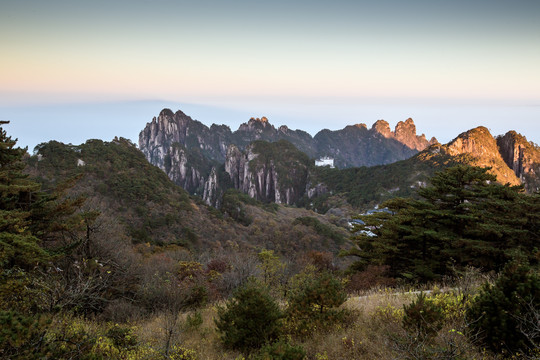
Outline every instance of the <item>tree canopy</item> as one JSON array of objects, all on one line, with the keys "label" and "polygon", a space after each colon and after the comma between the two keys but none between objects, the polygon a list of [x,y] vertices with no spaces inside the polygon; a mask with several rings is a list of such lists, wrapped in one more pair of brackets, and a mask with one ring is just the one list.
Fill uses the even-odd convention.
[{"label": "tree canopy", "polygon": [[398,198],[387,201],[383,204],[390,212],[380,212],[360,217],[366,224],[356,226],[354,239],[356,246],[345,254],[359,257],[356,268],[362,268],[371,263],[390,265],[390,276],[417,279],[424,281],[435,279],[450,273],[453,267],[475,266],[487,271],[500,269],[519,252],[532,259],[538,251],[536,247],[540,236],[540,195],[525,195],[521,186],[499,185],[495,176],[488,173],[489,169],[462,165],[458,165],[437,173],[431,180],[431,185],[418,190],[419,199]]}]

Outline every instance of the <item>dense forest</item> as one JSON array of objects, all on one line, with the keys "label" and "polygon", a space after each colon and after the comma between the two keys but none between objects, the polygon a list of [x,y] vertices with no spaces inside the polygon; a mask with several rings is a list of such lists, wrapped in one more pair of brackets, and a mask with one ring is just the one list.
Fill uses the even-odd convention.
[{"label": "dense forest", "polygon": [[[221,209],[210,208],[172,183],[159,169],[150,165],[128,141],[120,138],[108,144],[95,140],[76,148],[53,142],[38,146],[39,155],[30,156],[0,127],[0,358],[9,359],[470,359],[539,358],[540,337],[540,276],[539,271],[540,193],[525,194],[522,187],[499,184],[487,169],[459,164],[433,174],[425,186],[381,204],[380,211],[359,217],[350,233],[309,210],[259,202],[233,190],[225,192]],[[355,188],[355,170],[341,180],[349,188]],[[333,176],[331,171],[320,176]]]}]

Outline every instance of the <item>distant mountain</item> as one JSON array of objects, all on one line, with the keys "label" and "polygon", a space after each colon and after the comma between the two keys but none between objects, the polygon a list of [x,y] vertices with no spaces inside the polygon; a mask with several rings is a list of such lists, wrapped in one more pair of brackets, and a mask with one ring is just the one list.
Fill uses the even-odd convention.
[{"label": "distant mountain", "polygon": [[[216,186],[219,177],[226,182],[227,175],[223,176],[224,171],[233,176],[221,165],[231,161],[231,145],[239,151],[254,152],[247,147],[254,141],[265,141],[270,142],[287,141],[310,158],[326,156],[334,158],[336,166],[340,168],[385,164],[408,158],[437,140],[432,138],[428,143],[424,135],[416,136],[416,128],[412,119],[398,123],[394,131],[391,131],[388,123],[380,119],[369,130],[365,124],[350,126],[338,131],[323,130],[313,137],[303,130],[291,130],[284,125],[277,129],[264,117],[251,119],[233,132],[226,125],[213,125],[209,127],[179,111],[175,113],[168,109],[163,109],[157,118],[152,120],[139,135],[139,147],[151,163],[161,168],[176,183],[192,194],[200,194],[207,202],[215,205],[219,203],[219,191]],[[261,195],[260,200],[266,200],[271,198]],[[282,201],[278,191],[277,203]],[[290,197],[284,203],[290,203]]]},{"label": "distant mountain", "polygon": [[405,159],[410,157],[432,144],[437,142],[435,138],[427,141],[424,134],[417,136],[413,120],[409,118],[404,122],[399,122],[393,132],[385,120],[377,120],[369,130],[365,124],[350,125],[339,131],[321,130],[314,138],[317,156],[328,156],[335,159],[335,165],[340,168],[381,165]]},{"label": "distant mountain", "polygon": [[163,109],[157,118],[152,120],[139,135],[139,147],[152,162],[162,167],[161,161],[173,144],[179,144],[188,149],[199,149],[204,156],[211,160],[224,162],[228,146],[232,144],[242,150],[253,141],[260,140],[273,142],[285,139],[312,158],[326,156],[334,158],[336,165],[341,168],[357,166],[368,166],[393,162],[407,158],[424,149],[431,144],[436,142],[436,139],[426,140],[425,135],[416,136],[416,128],[412,119],[397,123],[394,131],[390,130],[389,124],[383,120],[376,121],[369,131],[365,124],[352,125],[338,131],[322,130],[313,137],[303,130],[292,130],[283,125],[277,129],[265,118],[251,118],[247,123],[243,123],[236,131],[232,132],[228,126],[214,124],[210,128],[180,111],[174,113],[168,109]]},{"label": "distant mountain", "polygon": [[[495,139],[484,126],[475,128],[461,134],[446,145],[437,144],[436,139],[426,140],[424,135],[418,136],[412,119],[398,123],[393,132],[386,121],[379,120],[369,129],[363,124],[350,126],[338,131],[323,130],[314,137],[300,130],[291,130],[283,126],[277,129],[265,118],[251,119],[233,133],[228,127],[213,125],[209,128],[179,111],[174,114],[166,108],[140,133],[139,146],[149,161],[164,170],[171,179],[191,193],[200,195],[206,203],[220,207],[224,192],[232,187],[260,201],[300,205],[315,208],[319,211],[333,207],[325,200],[339,197],[355,207],[373,206],[388,198],[396,196],[410,196],[418,186],[422,186],[436,170],[458,163],[489,167],[501,183],[516,185],[523,183],[527,191],[536,191],[539,185],[540,155],[539,148],[514,131]],[[312,159],[322,155],[333,157],[338,169],[315,168]]]}]

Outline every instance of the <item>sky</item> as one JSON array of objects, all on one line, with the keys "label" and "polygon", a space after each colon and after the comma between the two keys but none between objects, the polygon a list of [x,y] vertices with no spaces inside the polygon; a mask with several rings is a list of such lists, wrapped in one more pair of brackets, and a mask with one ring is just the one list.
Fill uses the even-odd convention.
[{"label": "sky", "polygon": [[369,126],[378,119],[385,119],[392,125],[412,116],[419,132],[446,142],[472,127],[484,125],[497,135],[512,129],[522,133],[530,140],[540,143],[540,0],[384,0],[374,1],[272,0],[197,0],[101,0],[87,1],[65,0],[0,0],[0,120],[10,120],[7,131],[19,139],[19,144],[32,148],[37,143],[54,139],[78,144],[91,137],[108,140],[117,135],[137,140],[138,132],[163,108],[179,109],[208,125],[226,123],[234,130],[251,117],[267,116],[272,124],[304,129],[313,135],[322,128],[338,129],[350,124],[365,123]]}]

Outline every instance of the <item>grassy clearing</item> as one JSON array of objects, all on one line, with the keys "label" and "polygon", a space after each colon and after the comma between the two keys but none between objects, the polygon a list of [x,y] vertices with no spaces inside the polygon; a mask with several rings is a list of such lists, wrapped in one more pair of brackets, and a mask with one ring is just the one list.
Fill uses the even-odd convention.
[{"label": "grassy clearing", "polygon": [[[372,289],[359,296],[351,296],[342,307],[347,310],[347,315],[342,321],[322,330],[314,329],[308,337],[297,338],[293,335],[285,335],[292,344],[301,346],[306,352],[306,358],[315,360],[332,359],[493,359],[501,358],[490,354],[474,345],[471,341],[472,336],[468,333],[463,310],[471,296],[464,292],[465,288],[459,286],[452,289],[436,290],[427,297],[443,308],[444,322],[434,338],[426,339],[421,338],[403,327],[404,307],[417,299],[418,293],[409,289],[389,288]],[[221,343],[213,320],[217,315],[217,304],[211,304],[200,310],[179,314],[179,321],[173,337],[173,344],[192,351],[192,357],[178,357],[182,359],[242,359],[244,355],[238,352],[224,349]],[[139,342],[160,351],[164,348],[167,314],[155,314],[133,325]],[[470,282],[466,287],[467,293],[472,290]]]}]

